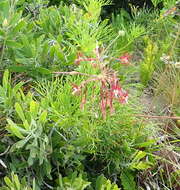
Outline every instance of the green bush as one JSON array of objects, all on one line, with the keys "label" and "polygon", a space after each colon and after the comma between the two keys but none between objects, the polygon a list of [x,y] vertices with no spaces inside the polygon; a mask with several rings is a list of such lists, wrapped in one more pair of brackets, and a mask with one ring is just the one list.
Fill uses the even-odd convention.
[{"label": "green bush", "polygon": [[[172,116],[152,116],[144,107],[148,104],[142,105],[147,102],[143,97],[144,93],[142,89],[149,90],[150,85],[153,84],[153,92],[165,99],[168,106],[168,111],[177,110],[179,85],[178,56],[178,46],[179,28],[176,12],[169,13],[170,1],[164,1],[164,10],[159,13],[155,11],[139,10],[131,5],[132,16],[121,9],[117,15],[113,14],[111,23],[107,20],[101,20],[102,7],[109,5],[110,1],[100,0],[73,1],[73,4],[64,4],[70,2],[44,1],[21,1],[1,0],[0,5],[0,65],[3,75],[0,87],[0,173],[5,179],[0,181],[1,189],[30,189],[37,190],[41,189],[108,190],[135,190],[145,186],[154,188],[154,184],[160,188],[169,187],[176,187],[176,182],[178,171],[175,161],[166,157],[162,152],[168,147],[175,154],[177,147],[170,148],[171,142],[162,142],[165,133],[159,128],[161,122],[151,121],[154,117],[160,119],[168,118]],[[173,171],[171,176],[165,177],[164,172],[170,167]],[[171,135],[172,143],[177,143],[177,128],[176,135]],[[159,181],[154,182],[151,176],[155,175]],[[155,7],[160,1],[153,1]],[[174,125],[179,122],[174,119]],[[167,121],[166,126],[172,125]],[[159,170],[159,163],[163,169]],[[174,115],[170,111],[168,115]],[[140,185],[139,179],[143,179]]]}]

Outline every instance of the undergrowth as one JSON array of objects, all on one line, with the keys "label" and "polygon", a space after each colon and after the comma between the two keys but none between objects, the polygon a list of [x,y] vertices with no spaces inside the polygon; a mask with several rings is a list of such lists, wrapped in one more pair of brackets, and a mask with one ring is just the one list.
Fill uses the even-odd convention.
[{"label": "undergrowth", "polygon": [[42,189],[67,190],[99,190],[174,189],[179,189],[179,125],[180,117],[179,104],[180,88],[178,47],[179,35],[179,23],[178,4],[174,1],[167,0],[161,1],[153,1],[155,9],[159,2],[163,2],[164,8],[160,10],[156,9],[152,10],[140,9],[131,5],[131,15],[123,9],[113,15],[111,20],[101,20],[101,12],[103,7],[109,5],[111,1],[99,0],[92,0],[65,2],[2,0],[0,4],[0,67],[1,71],[0,102],[0,190],[38,190]]}]

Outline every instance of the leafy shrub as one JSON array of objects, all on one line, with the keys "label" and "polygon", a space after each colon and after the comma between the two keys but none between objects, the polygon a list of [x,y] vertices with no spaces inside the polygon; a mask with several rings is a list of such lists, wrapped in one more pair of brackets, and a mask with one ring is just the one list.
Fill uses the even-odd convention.
[{"label": "leafy shrub", "polygon": [[140,74],[141,80],[144,85],[148,85],[147,84],[152,78],[153,72],[154,74],[155,66],[155,60],[158,58],[156,58],[158,50],[158,49],[157,45],[150,40],[149,39],[145,39],[147,44],[147,46],[145,50],[145,58],[143,62],[141,63],[140,68]]},{"label": "leafy shrub", "polygon": [[[105,5],[108,2],[102,1],[89,1],[82,3],[83,9],[78,8],[74,5],[68,7],[62,4],[58,7],[48,7],[40,6],[40,7],[36,16],[32,18],[29,13],[27,16],[23,17],[23,10],[28,9],[31,4],[36,7],[33,3],[22,7],[20,2],[14,2],[14,4],[10,4],[10,2],[5,0],[0,3],[2,8],[0,25],[1,31],[1,38],[2,50],[0,62],[1,62],[1,68],[9,67],[11,71],[20,72],[26,72],[33,77],[50,74],[50,71],[56,69],[65,69],[65,66],[71,66],[76,57],[77,51],[81,51],[85,53],[91,53],[96,46],[98,40],[99,43],[108,42],[114,36],[111,28],[107,25],[107,21],[100,22],[100,17],[101,6]],[[43,5],[43,1],[38,1],[39,4]]]},{"label": "leafy shrub", "polygon": [[[178,25],[176,16],[165,11],[159,16],[157,12],[149,13],[154,20],[145,23],[147,16],[145,11],[140,12],[134,7],[133,19],[125,12],[121,11],[117,16],[113,16],[112,24],[108,24],[108,20],[102,21],[100,17],[102,6],[108,5],[110,1],[98,0],[74,1],[74,4],[68,6],[62,3],[56,6],[47,5],[48,1],[7,1],[3,0],[0,4],[0,42],[2,47],[0,53],[1,69],[9,68],[12,73],[12,81],[8,69],[4,73],[0,90],[0,96],[1,126],[0,135],[1,139],[0,144],[0,174],[5,175],[13,172],[11,178],[5,176],[5,184],[2,180],[3,189],[74,189],[117,190],[122,187],[124,189],[139,189],[138,175],[143,173],[152,174],[157,168],[161,158],[153,153],[158,152],[160,147],[157,143],[160,138],[159,124],[140,118],[145,116],[141,114],[142,110],[141,99],[136,77],[140,74],[143,85],[147,85],[150,80],[155,78],[157,73],[155,93],[161,94],[162,88],[162,78],[167,75],[169,88],[174,87],[174,95],[169,95],[169,89],[163,90],[170,98],[165,97],[171,105],[173,110],[178,104],[178,72],[172,76],[172,68],[177,71],[178,60],[177,41],[179,34],[176,30]],[[25,82],[16,83],[17,72],[22,72],[19,76],[32,81],[31,86]],[[141,185],[147,184],[144,179]],[[23,176],[28,180],[19,179]],[[170,187],[168,180],[165,184]],[[169,44],[173,40],[173,47]],[[169,35],[170,31],[174,36]],[[142,38],[145,33],[146,37]]]},{"label": "leafy shrub", "polygon": [[62,178],[63,177],[59,176],[59,180],[58,180],[60,185],[55,189],[59,190],[61,189],[65,190],[67,189],[78,190],[83,190],[87,188],[90,184],[90,182],[84,180],[82,176],[82,175],[77,176],[77,173],[75,172],[70,175],[70,176]]},{"label": "leafy shrub", "polygon": [[115,42],[114,47],[116,51],[121,52],[127,52],[132,51],[132,49],[136,41],[136,39],[143,35],[145,32],[145,28],[141,25],[136,24],[135,22],[130,22],[131,18],[129,14],[126,11],[122,10],[121,9],[120,13],[115,16],[116,15],[112,15],[112,25],[116,32],[121,34],[120,38]]},{"label": "leafy shrub", "polygon": [[5,115],[8,116],[12,114],[13,112],[13,107],[17,98],[17,94],[23,85],[25,83],[21,82],[20,82],[13,87],[11,84],[11,80],[10,75],[8,70],[7,69],[4,73],[2,81],[2,86],[0,86],[0,104],[1,118]]},{"label": "leafy shrub", "polygon": [[6,176],[4,179],[6,185],[2,187],[0,187],[1,190],[34,190],[36,189],[35,184],[35,180],[33,180],[33,188],[30,187],[27,183],[25,178],[24,178],[21,180],[19,180],[19,178],[16,174],[12,173],[11,174],[11,178],[10,178]]}]

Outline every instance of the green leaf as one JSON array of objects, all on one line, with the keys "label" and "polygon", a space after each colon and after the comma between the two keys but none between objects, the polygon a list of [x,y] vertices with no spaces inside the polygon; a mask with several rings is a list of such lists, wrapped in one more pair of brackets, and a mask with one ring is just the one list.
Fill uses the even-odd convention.
[{"label": "green leaf", "polygon": [[1,101],[1,103],[3,98],[3,102],[6,97],[6,91],[1,85],[0,87],[0,91]]},{"label": "green leaf", "polygon": [[97,190],[101,190],[103,185],[105,181],[105,179],[103,175],[100,176],[99,175],[96,181],[96,185],[95,189]]},{"label": "green leaf", "polygon": [[26,28],[26,22],[23,20],[19,21],[19,22],[14,28],[12,32],[14,34],[15,34],[19,31],[23,29],[25,26]]},{"label": "green leaf", "polygon": [[9,66],[8,69],[13,72],[26,72],[27,70],[27,66]]},{"label": "green leaf", "polygon": [[14,13],[12,18],[11,16],[10,25],[14,27],[16,24],[17,26],[17,24],[20,20],[22,16],[22,11],[17,11],[19,12],[15,12],[15,15]]},{"label": "green leaf", "polygon": [[9,119],[7,119],[7,121],[9,125],[8,124],[7,128],[10,132],[16,136],[21,139],[25,138],[24,137],[21,133],[18,126],[11,120]]},{"label": "green leaf", "polygon": [[5,177],[4,180],[7,186],[11,188],[14,188],[14,186],[10,179],[11,178]]},{"label": "green leaf", "polygon": [[31,128],[27,120],[26,119],[23,123],[23,125],[26,130],[30,130]]},{"label": "green leaf", "polygon": [[15,103],[15,109],[18,115],[23,122],[27,119],[25,119],[24,110],[23,112],[22,108],[19,103]]},{"label": "green leaf", "polygon": [[51,73],[51,71],[45,68],[41,67],[38,67],[34,69],[41,74],[46,75],[52,74]]},{"label": "green leaf", "polygon": [[34,177],[33,180],[33,190],[36,190],[36,182]]},{"label": "green leaf", "polygon": [[38,113],[38,103],[32,100],[30,103],[30,112],[32,116],[33,114],[33,117],[36,117]]},{"label": "green leaf", "polygon": [[4,36],[5,35],[5,31],[1,28],[0,29],[0,36]]},{"label": "green leaf", "polygon": [[46,172],[48,175],[49,179],[52,179],[51,174],[52,167],[49,161],[46,161],[45,164],[45,168]]},{"label": "green leaf", "polygon": [[140,148],[145,147],[149,147],[157,142],[155,141],[157,140],[149,140],[149,141],[141,143],[136,144],[135,147],[139,147]]},{"label": "green leaf", "polygon": [[30,154],[31,158],[36,158],[38,154],[38,152],[36,148],[32,146],[30,149]]},{"label": "green leaf", "polygon": [[64,55],[62,51],[58,45],[57,45],[55,46],[54,47],[55,53],[57,56],[59,60],[64,60]]},{"label": "green leaf", "polygon": [[141,161],[137,163],[133,163],[130,167],[133,169],[144,170],[152,167],[153,164],[150,162],[145,162]]},{"label": "green leaf", "polygon": [[29,157],[28,160],[28,165],[31,166],[33,165],[34,161],[35,160],[31,157]]},{"label": "green leaf", "polygon": [[136,190],[136,185],[134,179],[134,175],[131,171],[126,169],[127,170],[123,170],[120,177],[122,185],[123,185],[123,189],[126,190]]},{"label": "green leaf", "polygon": [[6,43],[7,46],[11,48],[22,48],[22,44],[19,43],[12,40],[7,40]]},{"label": "green leaf", "polygon": [[22,35],[21,37],[23,45],[23,52],[24,52],[23,56],[29,58],[33,57],[34,56],[33,51],[31,44],[32,44],[35,42],[31,40],[31,43],[30,41],[26,35]]},{"label": "green leaf", "polygon": [[17,174],[13,175],[13,180],[14,178],[15,185],[17,189],[17,190],[21,190],[20,187],[20,183],[17,175],[15,175]]},{"label": "green leaf", "polygon": [[154,7],[155,7],[160,3],[164,1],[162,0],[152,0],[151,2],[153,3]]},{"label": "green leaf", "polygon": [[7,91],[9,79],[9,71],[7,70],[5,70],[3,77],[3,86]]},{"label": "green leaf", "polygon": [[39,118],[39,121],[43,123],[47,122],[46,121],[47,115],[47,111],[45,109],[41,114]]},{"label": "green leaf", "polygon": [[24,84],[24,82],[19,82],[19,83],[15,85],[13,89],[13,93],[16,94],[21,88]]},{"label": "green leaf", "polygon": [[26,139],[21,140],[14,144],[13,145],[12,149],[11,150],[13,150],[15,148],[19,149],[20,148],[21,148],[27,143],[29,139],[28,138],[24,138]]},{"label": "green leaf", "polygon": [[95,190],[119,190],[118,186],[115,184],[111,184],[111,181],[107,179],[102,175],[100,177],[99,175],[96,181],[96,183]]},{"label": "green leaf", "polygon": [[9,1],[1,1],[0,4],[0,12],[1,12],[3,17],[6,18],[8,18],[9,14],[10,6]]},{"label": "green leaf", "polygon": [[145,157],[147,154],[146,152],[142,151],[138,151],[138,152],[134,154],[136,154],[132,162],[137,162],[141,159]]}]

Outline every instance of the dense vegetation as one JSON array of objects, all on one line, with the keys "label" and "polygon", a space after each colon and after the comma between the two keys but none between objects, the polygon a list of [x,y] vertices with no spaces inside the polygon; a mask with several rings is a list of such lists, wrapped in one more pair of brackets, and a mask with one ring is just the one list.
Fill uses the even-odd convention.
[{"label": "dense vegetation", "polygon": [[121,4],[121,9],[116,9],[115,13],[110,14],[110,10],[114,10],[109,0],[83,0],[61,1],[53,0],[49,1],[39,0],[0,0],[0,7],[0,114],[0,190],[44,190],[48,189],[61,190],[154,190],[175,190],[180,188],[179,144],[180,124],[180,87],[179,36],[180,31],[179,20],[179,4],[174,0],[152,0],[150,6],[137,7],[136,4],[126,2],[127,10],[125,5]]}]

